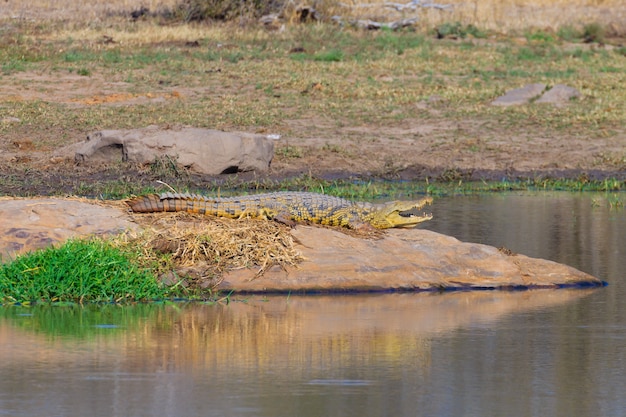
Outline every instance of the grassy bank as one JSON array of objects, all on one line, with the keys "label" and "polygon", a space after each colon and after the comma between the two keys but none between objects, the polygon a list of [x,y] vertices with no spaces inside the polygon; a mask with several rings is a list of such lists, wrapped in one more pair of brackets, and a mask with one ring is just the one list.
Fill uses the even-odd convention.
[{"label": "grassy bank", "polygon": [[[605,24],[624,23],[619,13],[624,3],[618,0],[495,0],[475,1],[447,0],[438,3],[451,6],[444,9],[430,8],[417,9],[424,25],[434,25],[445,21],[458,21],[501,31],[522,30],[531,27],[550,27],[556,29],[574,24],[582,24],[596,21]],[[48,20],[62,20],[66,22],[77,23],[100,20],[105,16],[130,16],[131,12],[143,9],[147,15],[162,15],[180,10],[180,18],[195,16],[204,11],[206,17],[220,17],[220,10],[232,10],[230,18],[248,19],[256,12],[281,12],[287,20],[293,22],[296,17],[297,2],[260,0],[255,1],[243,6],[239,0],[144,0],[140,4],[132,0],[112,0],[105,3],[97,0],[32,0],[26,3],[14,0],[7,0],[0,12],[0,18],[14,18]],[[348,18],[371,18],[375,16],[395,16],[399,14],[395,8],[383,6],[386,2],[382,0],[366,0],[339,2],[332,0],[317,0],[315,6],[322,19],[327,20],[332,16],[342,16]],[[412,10],[407,8],[403,13],[410,14]],[[256,8],[250,8],[249,4],[255,4]]]},{"label": "grassy bank", "polygon": [[144,216],[141,232],[128,231],[114,237],[70,240],[60,245],[20,255],[0,266],[0,304],[67,303],[121,303],[159,301],[171,299],[204,300],[214,301],[224,299],[214,290],[221,281],[224,272],[235,269],[254,268],[259,276],[272,266],[293,266],[302,259],[286,226],[275,222],[266,222],[250,219],[235,220],[216,218],[207,218],[200,222],[184,213]]}]

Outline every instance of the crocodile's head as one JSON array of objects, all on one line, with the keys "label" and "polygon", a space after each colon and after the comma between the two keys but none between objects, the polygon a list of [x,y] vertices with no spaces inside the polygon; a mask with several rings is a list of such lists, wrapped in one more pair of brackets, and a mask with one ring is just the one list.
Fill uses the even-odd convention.
[{"label": "crocodile's head", "polygon": [[395,201],[380,205],[376,205],[374,210],[370,213],[371,217],[368,222],[373,226],[380,229],[391,228],[411,228],[422,222],[432,219],[432,214],[420,211],[423,207],[432,203],[432,197],[425,197],[417,201]]}]

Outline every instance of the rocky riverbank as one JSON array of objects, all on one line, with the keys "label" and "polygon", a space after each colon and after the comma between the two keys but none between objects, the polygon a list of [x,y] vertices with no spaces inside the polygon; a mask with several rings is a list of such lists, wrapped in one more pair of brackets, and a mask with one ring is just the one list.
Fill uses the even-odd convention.
[{"label": "rocky riverbank", "polygon": [[[247,268],[226,271],[221,277],[199,284],[225,291],[270,293],[307,292],[406,291],[469,289],[511,289],[582,286],[601,286],[603,281],[568,266],[545,260],[532,258],[486,245],[463,242],[448,236],[422,229],[388,230],[377,236],[361,236],[345,233],[341,230],[303,225],[298,225],[292,229],[285,229],[284,234],[288,232],[303,260],[295,265],[276,265],[267,269],[259,276],[260,265],[251,265]],[[128,230],[139,231],[147,225],[145,216],[130,214],[122,202],[96,202],[84,199],[41,198],[29,199],[3,198],[0,202],[0,250],[3,261],[9,261],[19,254],[63,242],[69,238],[96,235],[112,235]]]}]

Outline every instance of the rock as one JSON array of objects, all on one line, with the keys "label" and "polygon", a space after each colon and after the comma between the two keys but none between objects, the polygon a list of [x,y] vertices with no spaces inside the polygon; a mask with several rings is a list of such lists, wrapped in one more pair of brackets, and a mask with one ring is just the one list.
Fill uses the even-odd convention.
[{"label": "rock", "polygon": [[391,229],[379,240],[371,240],[348,236],[340,231],[308,226],[298,226],[291,232],[305,260],[295,268],[272,268],[260,277],[254,278],[255,271],[247,269],[228,272],[217,289],[227,291],[258,292],[297,292],[372,291],[411,291],[449,289],[492,289],[533,288],[584,285],[601,285],[601,280],[570,267],[546,260],[530,258],[522,255],[508,255],[491,246],[461,242],[454,238],[426,230],[417,229]]},{"label": "rock", "polygon": [[296,15],[300,23],[305,23],[309,21],[313,22],[314,21],[320,21],[322,17],[317,10],[313,7],[309,5],[301,5],[296,8]]},{"label": "rock", "polygon": [[557,84],[546,91],[546,86],[543,84],[531,84],[521,88],[512,90],[490,103],[493,105],[502,106],[523,105],[531,102],[538,103],[546,103],[561,106],[567,103],[573,98],[582,96],[578,89],[561,84]]},{"label": "rock", "polygon": [[247,171],[268,171],[273,155],[274,143],[272,139],[262,135],[239,132],[225,132],[211,129],[193,128],[184,128],[163,130],[156,126],[150,126],[142,129],[122,130],[107,130],[95,132],[88,135],[86,141],[76,150],[75,159],[78,164],[132,162],[140,164],[148,164],[163,158],[169,158],[196,173],[215,175]]},{"label": "rock", "polygon": [[509,91],[504,95],[491,102],[491,105],[500,106],[508,106],[526,104],[538,97],[544,92],[546,85],[537,83],[538,84],[530,84],[520,88]]},{"label": "rock", "polygon": [[101,235],[114,234],[127,229],[132,229],[138,226],[131,221],[130,215],[121,208],[121,204],[117,207],[112,206],[108,207],[76,199],[45,198],[29,199],[11,199],[1,198],[0,203],[0,261],[4,262],[14,259],[16,255],[42,248],[65,241],[70,238],[76,238],[91,235]]},{"label": "rock", "polygon": [[[338,297],[334,295],[320,295],[313,297],[251,297],[244,303],[232,303],[223,311],[233,317],[234,330],[244,325],[258,327],[258,333],[249,333],[268,336],[260,338],[277,346],[270,351],[278,351],[290,340],[310,340],[331,334],[351,335],[376,332],[377,338],[384,334],[394,334],[406,337],[422,337],[456,331],[460,328],[471,325],[493,323],[509,315],[539,310],[544,311],[548,308],[575,302],[594,293],[594,290],[577,290],[556,291],[545,290],[525,291],[453,291],[441,294],[424,293],[414,294],[381,294],[359,297]],[[282,337],[276,341],[277,326],[268,326],[266,320],[250,320],[251,313],[258,317],[279,317],[290,325],[280,326]],[[207,305],[197,304],[191,308],[203,308]],[[215,332],[213,337],[219,337],[225,332]],[[358,337],[343,340],[365,340]],[[207,317],[199,312],[196,317]],[[241,340],[234,337],[233,344]]]},{"label": "rock", "polygon": [[269,14],[263,16],[259,19],[259,23],[261,23],[264,27],[266,29],[270,31],[280,31],[280,32],[284,31],[285,25],[281,18],[276,14]]},{"label": "rock", "polygon": [[561,106],[567,104],[571,99],[581,97],[581,93],[577,89],[561,84],[555,84],[551,89],[544,93],[542,97],[535,101],[535,103],[547,103],[552,104],[557,106]]},{"label": "rock", "polygon": [[4,117],[0,119],[0,123],[5,124],[20,123],[21,121],[22,120],[16,117],[12,117],[8,116],[10,117]]}]

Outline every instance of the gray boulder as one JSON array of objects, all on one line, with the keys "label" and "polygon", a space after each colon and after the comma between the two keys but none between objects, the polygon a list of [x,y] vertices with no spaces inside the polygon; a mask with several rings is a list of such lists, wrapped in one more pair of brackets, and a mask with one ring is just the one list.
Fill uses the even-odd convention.
[{"label": "gray boulder", "polygon": [[556,84],[549,90],[542,95],[535,103],[545,103],[552,104],[557,106],[561,106],[567,104],[571,99],[581,97],[581,93],[577,89],[561,84]]},{"label": "gray boulder", "polygon": [[225,132],[217,130],[189,127],[173,129],[163,129],[156,126],[149,126],[145,128],[126,130],[105,130],[91,133],[75,153],[75,159],[78,164],[131,162],[141,164],[148,164],[162,158],[170,158],[193,172],[211,175],[249,171],[268,171],[273,156],[274,140],[267,136],[241,132]]},{"label": "gray boulder", "polygon": [[545,84],[536,83],[538,84],[530,84],[520,88],[508,91],[507,93],[491,102],[491,105],[500,106],[506,106],[521,105],[531,103],[547,103],[557,106],[561,106],[566,104],[573,98],[581,97],[581,93],[577,89],[561,84],[557,84],[548,89]]},{"label": "gray boulder", "polygon": [[538,83],[536,84],[530,84],[520,88],[508,91],[506,94],[494,100],[491,104],[497,106],[509,106],[525,104],[538,97],[544,92],[546,85]]}]

